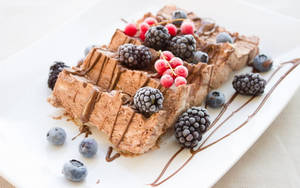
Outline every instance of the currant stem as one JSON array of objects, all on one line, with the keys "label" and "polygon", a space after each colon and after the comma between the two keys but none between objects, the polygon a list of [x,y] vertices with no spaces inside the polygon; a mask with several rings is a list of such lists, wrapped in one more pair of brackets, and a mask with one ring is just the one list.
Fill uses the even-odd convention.
[{"label": "currant stem", "polygon": [[186,19],[182,18],[178,18],[178,19],[169,20],[160,22],[154,25],[161,25],[171,23],[175,21],[183,21]]},{"label": "currant stem", "polygon": [[160,49],[159,53],[162,57],[164,61],[165,60],[166,61],[168,65],[171,70],[173,75],[176,76],[178,75],[174,72],[174,71],[172,67],[169,62],[170,61],[167,61],[165,56]]}]

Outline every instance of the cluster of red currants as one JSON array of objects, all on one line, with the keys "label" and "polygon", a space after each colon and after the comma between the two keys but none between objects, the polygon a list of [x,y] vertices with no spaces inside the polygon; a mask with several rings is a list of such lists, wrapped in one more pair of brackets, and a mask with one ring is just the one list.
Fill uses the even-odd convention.
[{"label": "cluster of red currants", "polygon": [[[157,21],[155,18],[151,17],[147,17],[139,26],[140,34],[139,36],[142,41],[144,41],[146,33],[150,27],[155,25],[159,23]],[[194,32],[195,27],[192,21],[184,21],[181,25],[180,30],[182,34],[193,34]],[[132,37],[135,36],[138,30],[136,24],[132,23],[128,23],[130,24],[127,24],[124,30],[124,33],[127,35]],[[176,36],[177,32],[177,28],[174,24],[170,23],[168,23],[164,26],[168,29],[169,34],[172,36]]]},{"label": "cluster of red currants", "polygon": [[179,58],[174,56],[170,51],[163,51],[162,53],[161,51],[160,59],[157,60],[154,65],[155,69],[161,77],[160,81],[163,86],[167,88],[171,87],[174,82],[176,87],[187,84],[187,82],[186,78],[188,75],[188,69],[183,65],[183,61]]}]

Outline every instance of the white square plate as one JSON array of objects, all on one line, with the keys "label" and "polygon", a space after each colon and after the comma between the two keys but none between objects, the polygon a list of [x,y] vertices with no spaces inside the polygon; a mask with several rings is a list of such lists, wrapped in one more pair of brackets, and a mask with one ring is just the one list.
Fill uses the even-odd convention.
[{"label": "white square plate", "polygon": [[[105,155],[109,144],[97,130],[92,129],[93,135],[99,142],[99,151],[96,157],[90,160],[81,157],[78,152],[78,145],[82,136],[71,142],[71,138],[78,133],[78,128],[66,120],[53,120],[53,116],[58,115],[62,112],[47,103],[47,98],[51,93],[47,86],[48,67],[56,60],[62,60],[73,66],[82,57],[84,48],[91,44],[107,44],[115,29],[125,27],[120,18],[136,20],[147,11],[156,11],[166,3],[158,0],[146,1],[119,1],[111,0],[98,2],[89,10],[54,33],[1,63],[0,84],[1,88],[0,97],[0,146],[1,150],[0,161],[0,175],[17,187],[78,187],[147,187],[157,176],[170,157],[179,147],[171,135],[165,137],[160,149],[148,153],[142,156],[131,158],[122,157],[111,163],[105,162]],[[168,181],[161,185],[161,187],[180,187],[184,186],[210,187],[232,167],[266,129],[291,98],[299,85],[299,77],[300,69],[298,66],[276,89],[262,109],[246,126],[221,142],[200,153],[181,171]],[[300,56],[300,22],[296,19],[243,3],[235,1],[186,1],[171,2],[181,7],[195,12],[202,17],[209,17],[215,19],[218,24],[223,25],[230,30],[249,35],[253,34],[261,37],[261,50],[272,55],[276,64]],[[81,160],[87,165],[89,173],[87,179],[82,183],[77,184],[69,182],[62,177],[61,170],[64,162],[73,158]],[[257,98],[248,106],[236,115],[209,139],[209,143],[217,139],[236,127],[252,113],[264,96]],[[53,126],[61,126],[67,131],[68,137],[65,145],[59,148],[49,145],[46,140],[46,132]],[[174,162],[166,174],[167,175],[173,171],[189,157],[189,152],[183,152]],[[230,79],[220,90],[224,92],[228,99],[233,93]],[[239,96],[224,117],[248,98]],[[287,70],[288,66],[278,72],[266,88],[267,92],[277,79]],[[214,118],[219,110],[208,110]],[[95,184],[99,178],[100,184]],[[262,75],[268,77],[270,73]]]}]

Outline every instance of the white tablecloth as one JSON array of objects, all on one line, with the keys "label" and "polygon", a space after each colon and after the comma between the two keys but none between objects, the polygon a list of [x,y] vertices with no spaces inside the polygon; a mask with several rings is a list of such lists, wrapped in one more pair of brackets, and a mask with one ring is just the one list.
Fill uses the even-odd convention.
[{"label": "white tablecloth", "polygon": [[[279,187],[300,187],[300,117],[299,109],[300,103],[300,90],[299,90],[288,105],[257,142],[241,159],[215,186],[216,188],[231,187],[270,187],[274,188]],[[20,50],[24,48],[61,25],[69,19],[87,6],[87,2],[91,3],[98,0],[48,0],[0,0],[0,61]],[[248,2],[253,3],[258,6],[262,6],[282,13],[300,19],[300,14],[298,10],[300,6],[299,0],[287,0],[283,1],[275,0],[247,0]],[[4,187],[1,183],[0,177],[0,187]],[[281,23],[278,23],[279,28]]]}]

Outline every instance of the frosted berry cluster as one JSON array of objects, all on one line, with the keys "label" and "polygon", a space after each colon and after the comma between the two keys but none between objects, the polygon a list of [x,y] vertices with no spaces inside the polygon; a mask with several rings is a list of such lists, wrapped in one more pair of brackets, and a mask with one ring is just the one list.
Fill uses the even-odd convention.
[{"label": "frosted berry cluster", "polygon": [[154,66],[159,75],[161,76],[160,81],[163,86],[167,88],[171,87],[174,83],[176,87],[187,84],[187,82],[186,78],[188,75],[188,69],[183,65],[183,61],[179,58],[174,56],[170,51],[164,51],[160,53],[160,58],[156,61]]}]

